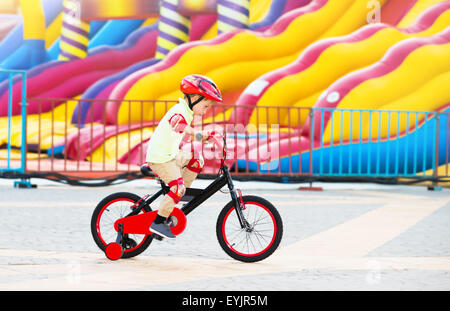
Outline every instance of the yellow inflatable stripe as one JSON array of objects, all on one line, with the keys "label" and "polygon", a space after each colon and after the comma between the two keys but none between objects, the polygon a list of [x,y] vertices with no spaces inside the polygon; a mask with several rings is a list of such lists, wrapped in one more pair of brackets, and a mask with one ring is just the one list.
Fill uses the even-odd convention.
[{"label": "yellow inflatable stripe", "polygon": [[[286,76],[276,82],[263,94],[258,103],[259,106],[276,106],[280,105],[298,107],[312,107],[322,93],[330,85],[336,80],[350,72],[369,65],[379,60],[390,47],[402,40],[412,37],[425,37],[438,33],[447,27],[450,23],[450,10],[448,10],[440,15],[433,25],[427,29],[419,33],[405,33],[395,28],[387,28],[383,29],[366,39],[358,42],[348,43],[341,43],[333,45],[324,51],[315,62],[308,68],[300,72]],[[297,127],[298,118],[296,115],[296,110],[293,110],[289,116],[291,117],[290,124]],[[287,125],[289,120],[286,113],[286,117],[282,118],[281,125]],[[264,120],[267,118],[264,112],[260,117]],[[252,117],[251,122],[256,122],[256,116]],[[285,111],[281,111],[281,116],[285,115]],[[305,119],[302,114],[301,121],[302,123]],[[333,67],[333,71],[328,69]]]},{"label": "yellow inflatable stripe", "polygon": [[437,45],[426,45],[418,48],[408,55],[399,68],[381,77],[367,80],[351,91],[340,103],[339,108],[358,108],[360,102],[365,102],[365,106],[370,108],[377,109],[386,103],[400,98],[409,94],[428,81],[437,75],[450,70],[450,43]]},{"label": "yellow inflatable stripe", "polygon": [[[365,109],[393,109],[407,106],[408,110],[424,111],[433,110],[449,101],[448,88],[450,65],[450,43],[442,45],[427,45],[419,48],[411,53],[397,69],[381,77],[367,80],[355,88],[343,99],[338,108],[359,108],[363,101]],[[359,137],[359,131],[360,117],[358,112],[353,114],[353,137]],[[344,114],[343,123],[343,139],[349,139],[349,114]],[[391,122],[391,134],[397,133],[396,120]],[[340,118],[336,116],[334,122],[334,129],[340,128]],[[364,125],[368,120],[369,114],[362,116]],[[404,130],[406,125],[403,121],[400,131]],[[368,129],[361,134],[367,138]],[[375,129],[378,125],[378,121],[372,124]],[[394,112],[391,117],[396,117]],[[421,97],[424,101],[419,101]],[[329,130],[327,126],[327,136]]]},{"label": "yellow inflatable stripe", "polygon": [[26,39],[36,39],[45,40],[45,18],[43,8],[40,0],[20,0],[20,5],[23,18],[24,22],[23,33],[23,37],[26,41]]},{"label": "yellow inflatable stripe", "polygon": [[224,122],[228,120],[234,110],[234,108],[230,108],[223,112],[219,113],[213,117],[210,117],[203,119],[203,124],[209,124],[215,122]]},{"label": "yellow inflatable stripe", "polygon": [[[141,138],[141,129],[119,134],[119,135],[112,137],[108,139],[87,158],[87,160],[95,162],[103,162],[105,156],[105,163],[116,163],[118,159],[129,151],[129,146],[133,147],[138,144],[143,140],[145,140],[149,138],[153,132],[153,127],[143,128]],[[143,152],[143,161],[145,161],[146,152]]]},{"label": "yellow inflatable stripe", "polygon": [[70,61],[71,59],[63,55],[59,55],[58,58],[58,60],[65,61]]},{"label": "yellow inflatable stripe", "polygon": [[102,13],[105,16],[112,17],[135,16],[139,13],[137,10],[135,3],[137,1],[114,1],[108,0],[110,1],[98,1],[98,11]]},{"label": "yellow inflatable stripe", "polygon": [[250,1],[249,10],[249,22],[252,23],[258,22],[265,18],[270,10],[271,5],[272,1],[268,0],[252,0]]},{"label": "yellow inflatable stripe", "polygon": [[450,71],[448,71],[435,77],[406,96],[388,104],[382,105],[380,109],[387,110],[396,110],[419,111],[434,111],[448,103],[450,103],[450,93],[447,88],[450,84]]},{"label": "yellow inflatable stripe", "polygon": [[[364,53],[356,48],[356,43],[350,44],[339,44],[327,49],[311,67],[297,74],[287,76],[271,86],[260,99],[257,106],[292,106],[295,102],[295,98],[301,96],[307,100],[308,105],[300,105],[307,107],[313,105],[320,94],[321,87],[325,88],[335,79],[339,78],[341,72],[343,75],[349,65],[344,62],[336,62],[340,55],[344,55],[350,52],[356,53],[356,57],[349,57],[352,61],[352,66],[363,64],[362,60],[366,61],[367,56],[372,56],[373,54]],[[341,32],[354,31],[359,28],[359,25],[365,23],[367,8],[359,2],[348,2],[341,5],[340,9],[343,10],[340,17],[336,15],[335,23],[331,25],[324,34],[321,35],[321,38],[334,35]],[[307,110],[294,110],[280,109],[278,118],[278,110],[272,109],[273,113],[267,114],[267,109],[257,109],[253,113],[249,123],[254,124],[257,122],[280,123],[283,125],[291,124],[291,126],[298,126],[298,122],[304,122],[307,116]],[[317,67],[324,64],[324,59],[328,59],[324,68],[321,69]],[[334,49],[339,49],[339,53],[330,53]],[[327,7],[322,9],[323,10],[332,7]],[[330,11],[328,14],[335,13]],[[332,18],[330,14],[328,18]],[[313,28],[310,24],[309,28]],[[328,73],[324,76],[324,72]]]},{"label": "yellow inflatable stripe", "polygon": [[53,44],[60,36],[62,29],[62,13],[60,13],[55,19],[47,28],[45,34],[46,45],[46,49],[50,48]]},{"label": "yellow inflatable stripe", "polygon": [[72,31],[69,29],[63,27],[62,32],[61,30],[61,35],[75,41],[80,43],[86,46],[88,46],[89,42],[89,38]]},{"label": "yellow inflatable stripe", "polygon": [[402,28],[404,28],[410,26],[414,23],[418,16],[425,12],[427,9],[436,4],[448,1],[449,0],[418,0],[413,7],[402,19],[398,24],[397,27]]},{"label": "yellow inflatable stripe", "polygon": [[[26,159],[29,160],[35,160],[39,158],[47,158],[49,157],[45,154],[27,153],[26,155]],[[13,160],[20,160],[22,159],[21,152],[22,151],[18,150],[12,149],[10,153],[10,159]],[[7,150],[3,149],[1,150],[0,151],[0,159],[7,159],[8,157],[8,155]]]},{"label": "yellow inflatable stripe", "polygon": [[[78,129],[71,124],[70,117],[73,108],[69,106],[67,109],[68,117],[64,117],[64,105],[60,105],[52,112],[48,112],[41,114],[40,119],[37,114],[27,116],[27,142],[33,144],[38,144],[40,141],[40,148],[44,150],[50,148],[53,140],[53,145],[63,142],[66,135],[69,135],[78,131]],[[22,142],[22,127],[21,116],[14,116],[12,119],[11,134],[11,146],[20,147]],[[7,143],[8,132],[7,121],[7,117],[0,118],[0,145]],[[53,123],[52,120],[52,113],[53,115]]]},{"label": "yellow inflatable stripe", "polygon": [[177,47],[178,46],[177,44],[160,37],[158,37],[157,41],[157,45],[162,47],[168,50],[171,50]]},{"label": "yellow inflatable stripe", "polygon": [[80,58],[84,58],[87,54],[87,51],[81,50],[78,48],[74,46],[70,45],[65,42],[61,40],[60,43],[60,49],[63,51],[65,51]]},{"label": "yellow inflatable stripe", "polygon": [[189,41],[189,34],[186,33],[168,24],[161,22],[160,21],[159,27],[158,25],[160,31],[167,33],[182,40],[186,42]]},{"label": "yellow inflatable stripe", "polygon": [[213,24],[206,33],[202,36],[201,40],[208,40],[213,38],[217,35],[218,29],[218,27],[217,22]]},{"label": "yellow inflatable stripe", "polygon": [[[301,53],[304,48],[316,40],[319,35],[329,29],[343,14],[351,23],[354,16],[347,16],[343,13],[355,2],[351,0],[343,0],[341,1],[330,1],[322,8],[314,12],[300,16],[292,21],[284,31],[278,35],[270,37],[259,36],[249,32],[240,32],[231,39],[219,45],[197,46],[185,52],[176,64],[167,69],[154,74],[147,75],[138,80],[128,91],[125,98],[140,98],[153,99],[158,98],[178,88],[180,79],[185,75],[193,72],[204,73],[227,66],[234,64],[227,69],[226,79],[217,80],[212,77],[223,90],[230,90],[232,85],[240,84],[241,90],[252,81],[236,75],[236,72],[242,72],[241,67],[247,62],[257,61],[260,66],[253,74],[261,74],[274,69],[272,60],[285,58],[290,63]],[[121,104],[118,123],[128,121],[128,104]],[[367,8],[363,6],[358,19],[365,21]],[[131,120],[138,117],[139,112],[131,108]],[[147,111],[143,111],[146,116],[152,116],[151,107]],[[301,29],[311,29],[315,31],[301,32]],[[211,59],[211,62],[201,62],[204,58]],[[160,84],[161,79],[171,83]]]},{"label": "yellow inflatable stripe", "polygon": [[[327,38],[335,36],[339,36],[348,34],[363,26],[367,24],[367,14],[369,13],[369,9],[367,7],[367,1],[354,1],[353,3],[349,4],[347,8],[334,24],[325,32],[321,35],[319,39]],[[387,0],[378,0],[381,7],[385,4]]]},{"label": "yellow inflatable stripe", "polygon": [[218,21],[217,24],[218,29],[221,29],[222,32],[226,32],[231,31],[236,29],[237,28],[233,26],[226,23],[224,23],[220,21]]},{"label": "yellow inflatable stripe", "polygon": [[[297,109],[290,109],[287,111],[281,110],[280,115],[280,125],[289,125],[293,127],[297,127],[303,125],[306,120],[309,116],[309,108],[313,107],[322,93],[324,92],[320,91],[313,94],[294,103],[292,107]],[[271,118],[269,115],[269,121]],[[266,117],[263,118],[266,119]]]},{"label": "yellow inflatable stripe", "polygon": [[156,51],[155,56],[156,59],[164,59],[166,55],[158,51]]},{"label": "yellow inflatable stripe", "polygon": [[143,27],[148,26],[153,24],[158,21],[159,17],[152,17],[154,18],[149,18],[145,20],[143,24],[140,26]]}]

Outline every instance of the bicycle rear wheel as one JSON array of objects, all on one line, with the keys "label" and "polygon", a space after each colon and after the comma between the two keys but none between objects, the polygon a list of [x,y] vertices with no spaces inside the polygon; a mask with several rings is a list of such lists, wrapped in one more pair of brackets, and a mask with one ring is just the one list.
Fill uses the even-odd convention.
[{"label": "bicycle rear wheel", "polygon": [[245,207],[242,211],[245,219],[250,227],[242,229],[235,210],[234,202],[230,201],[222,210],[219,215],[216,226],[216,232],[219,243],[224,251],[234,259],[245,262],[255,262],[263,260],[272,254],[280,244],[283,232],[283,226],[281,217],[275,207],[268,201],[260,197],[248,195],[242,197]]},{"label": "bicycle rear wheel", "polygon": [[[102,251],[105,251],[108,244],[116,241],[117,236],[117,232],[114,228],[115,221],[124,217],[132,211],[131,208],[140,198],[139,196],[132,193],[124,192],[118,192],[110,195],[106,197],[98,204],[93,213],[91,220],[91,232],[95,242]],[[126,234],[122,237],[121,244],[123,251],[122,258],[130,258],[138,255],[148,248],[153,239],[153,235],[137,234]],[[140,213],[151,212],[151,208],[147,208]]]}]

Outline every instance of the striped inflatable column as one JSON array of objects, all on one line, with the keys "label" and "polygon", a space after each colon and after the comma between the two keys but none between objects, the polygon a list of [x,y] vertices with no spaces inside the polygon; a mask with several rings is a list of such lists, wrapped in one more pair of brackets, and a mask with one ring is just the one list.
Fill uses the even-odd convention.
[{"label": "striped inflatable column", "polygon": [[162,59],[174,48],[181,44],[189,41],[189,34],[191,23],[190,17],[184,16],[177,12],[178,0],[162,0],[160,5],[160,17],[158,25],[159,35],[157,41],[157,48],[155,58]]},{"label": "striped inflatable column", "polygon": [[81,20],[80,1],[78,0],[64,0],[63,5],[63,18],[60,45],[60,51],[59,60],[63,60],[68,61],[83,58],[87,56],[87,52],[89,40],[89,36],[90,24]]},{"label": "striped inflatable column", "polygon": [[249,27],[249,10],[250,0],[219,0],[217,8],[218,18],[218,34],[236,29],[245,29]]}]

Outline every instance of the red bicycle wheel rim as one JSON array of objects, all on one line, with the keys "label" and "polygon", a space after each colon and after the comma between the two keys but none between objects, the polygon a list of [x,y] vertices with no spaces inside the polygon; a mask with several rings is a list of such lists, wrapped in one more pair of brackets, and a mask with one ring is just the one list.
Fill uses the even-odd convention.
[{"label": "red bicycle wheel rim", "polygon": [[[133,204],[136,203],[132,200],[127,198],[119,198],[114,200],[113,200],[104,205],[100,212],[99,212],[98,216],[96,220],[96,230],[98,237],[102,243],[105,247],[109,244],[103,239],[100,228],[100,220],[103,213],[106,209],[108,207],[112,204],[119,201],[127,201]],[[145,239],[144,237],[141,242],[136,246],[135,247],[124,250],[123,249],[123,253],[125,253],[133,251],[137,249],[144,243]],[[113,224],[113,228],[115,232],[114,226]]]},{"label": "red bicycle wheel rim", "polygon": [[226,214],[222,223],[222,234],[224,241],[229,248],[235,253],[242,256],[249,257],[255,257],[260,255],[266,252],[273,244],[276,238],[277,230],[276,221],[274,216],[269,209],[265,206],[261,204],[256,202],[249,201],[244,203],[246,204],[244,205],[249,205],[251,204],[256,205],[263,208],[270,216],[272,220],[274,230],[273,235],[270,242],[269,243],[264,249],[256,253],[251,254],[243,253],[235,249],[231,243],[229,243],[225,230],[225,225],[229,216],[235,208],[234,207],[229,210]]}]

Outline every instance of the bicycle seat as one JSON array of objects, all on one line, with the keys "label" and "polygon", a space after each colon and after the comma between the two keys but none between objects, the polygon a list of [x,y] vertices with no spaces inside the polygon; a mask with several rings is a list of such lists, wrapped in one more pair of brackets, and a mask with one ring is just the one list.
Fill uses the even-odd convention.
[{"label": "bicycle seat", "polygon": [[147,163],[145,163],[141,166],[140,170],[142,174],[142,175],[150,177],[158,177],[158,175],[154,172],[151,169]]}]

